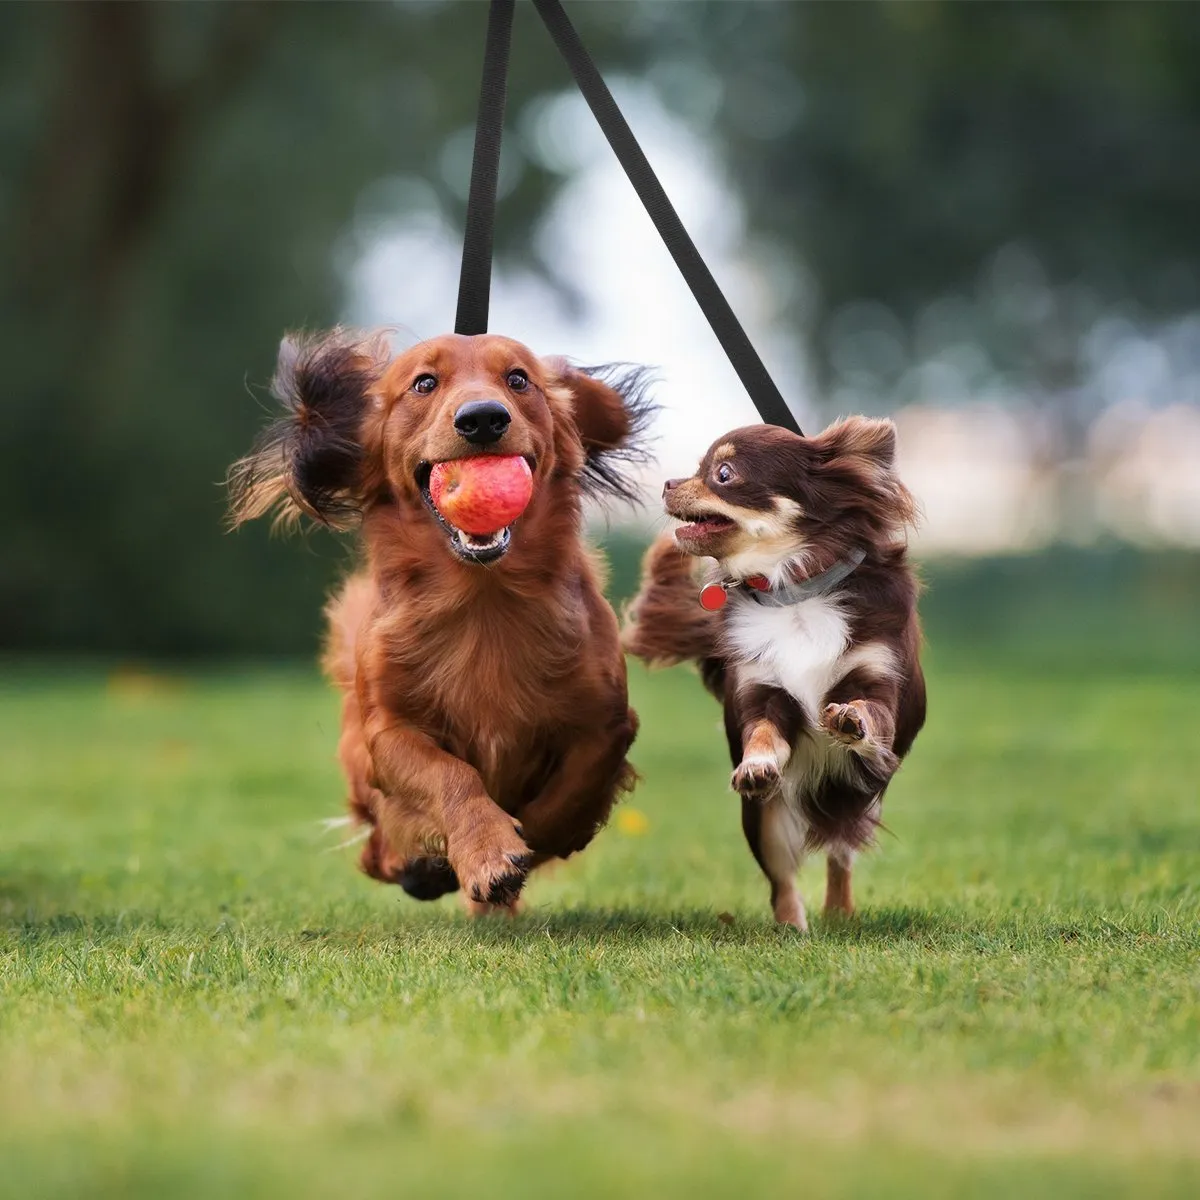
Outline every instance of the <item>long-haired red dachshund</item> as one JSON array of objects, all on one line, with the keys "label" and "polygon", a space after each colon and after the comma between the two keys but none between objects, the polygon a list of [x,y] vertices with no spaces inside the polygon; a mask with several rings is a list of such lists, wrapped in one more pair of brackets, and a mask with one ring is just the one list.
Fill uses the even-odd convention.
[{"label": "long-haired red dachshund", "polygon": [[707,686],[724,704],[726,729],[746,839],[769,882],[775,919],[805,930],[807,916],[794,879],[806,850],[828,850],[826,913],[852,912],[851,867],[855,851],[872,840],[886,788],[924,723],[927,697],[921,668],[917,581],[907,559],[905,528],[915,522],[916,503],[895,472],[895,427],[891,422],[852,416],[809,439],[769,425],[738,429],[716,440],[692,478],[668,481],[664,493],[665,510],[682,524],[648,551],[641,591],[631,607],[625,646],[652,665],[696,661]]},{"label": "long-haired red dachshund", "polygon": [[[360,862],[368,874],[426,900],[462,888],[471,911],[513,910],[531,867],[582,850],[604,824],[619,793],[630,788],[635,776],[625,756],[637,734],[615,616],[601,592],[600,568],[582,541],[581,508],[586,491],[632,496],[623,467],[636,458],[651,409],[641,371],[580,370],[499,336],[441,336],[392,357],[383,338],[359,339],[342,332],[283,342],[274,390],[286,411],[230,473],[233,525],[275,510],[285,521],[306,515],[329,526],[360,525],[366,563],[330,603],[325,668],[344,694],[339,756],[348,780],[351,814],[371,828]],[[508,528],[483,538],[458,530],[433,508],[428,486],[433,465],[471,455],[524,455],[532,471],[535,491],[525,512]]]}]

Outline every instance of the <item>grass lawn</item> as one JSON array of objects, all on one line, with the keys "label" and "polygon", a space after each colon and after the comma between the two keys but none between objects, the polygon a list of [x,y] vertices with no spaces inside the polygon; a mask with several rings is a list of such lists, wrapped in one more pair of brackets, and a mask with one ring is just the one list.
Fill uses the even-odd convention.
[{"label": "grass lawn", "polygon": [[[714,706],[685,672],[632,676],[644,728],[635,756],[645,782],[589,852],[529,887],[530,913],[517,922],[468,923],[451,899],[426,907],[362,878],[316,822],[340,809],[335,700],[312,674],[271,672],[171,678],[5,669],[0,699],[0,1194],[23,1197],[245,1195],[513,1196],[1200,1195],[1200,690],[1190,672],[1105,673],[1100,658],[1074,673],[944,655],[932,664],[930,724],[888,798],[889,837],[858,867],[859,918],[800,937],[770,924],[765,885],[742,841]],[[822,865],[803,874],[810,915],[819,914]]]}]

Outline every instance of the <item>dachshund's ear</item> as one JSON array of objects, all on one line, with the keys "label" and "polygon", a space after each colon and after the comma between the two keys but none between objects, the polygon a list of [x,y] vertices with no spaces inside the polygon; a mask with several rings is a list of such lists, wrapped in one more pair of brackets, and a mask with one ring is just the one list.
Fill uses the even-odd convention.
[{"label": "dachshund's ear", "polygon": [[646,433],[658,408],[648,395],[652,380],[647,369],[619,364],[586,368],[574,367],[562,358],[545,360],[556,391],[569,395],[572,419],[586,454],[582,478],[585,490],[596,495],[608,495],[635,502],[639,498],[635,484],[627,475],[628,469],[651,461],[646,445]]},{"label": "dachshund's ear", "polygon": [[373,390],[390,358],[385,337],[362,338],[339,328],[325,334],[287,336],[281,343],[272,392],[285,412],[260,435],[250,453],[232,466],[227,477],[231,527],[275,510],[277,523],[291,524],[304,514],[328,526],[344,529],[361,510],[364,455],[362,424]]}]

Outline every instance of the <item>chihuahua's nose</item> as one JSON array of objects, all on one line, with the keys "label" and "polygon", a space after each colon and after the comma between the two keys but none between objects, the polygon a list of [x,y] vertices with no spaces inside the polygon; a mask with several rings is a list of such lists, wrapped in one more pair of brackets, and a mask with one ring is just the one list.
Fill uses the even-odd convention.
[{"label": "chihuahua's nose", "polygon": [[468,442],[475,445],[489,445],[499,441],[510,425],[511,415],[503,404],[495,400],[478,400],[465,403],[455,412],[454,423],[456,431]]},{"label": "chihuahua's nose", "polygon": [[665,499],[666,494],[677,487],[682,483],[686,481],[682,478],[666,479],[663,490],[663,495]]}]

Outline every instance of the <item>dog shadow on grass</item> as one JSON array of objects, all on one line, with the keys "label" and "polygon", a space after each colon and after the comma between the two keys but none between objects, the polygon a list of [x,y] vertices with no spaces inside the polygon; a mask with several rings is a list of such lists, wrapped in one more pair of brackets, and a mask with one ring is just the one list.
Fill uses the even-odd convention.
[{"label": "dog shadow on grass", "polygon": [[970,949],[989,954],[1047,939],[1065,942],[1143,940],[1148,934],[1139,928],[1124,929],[1104,920],[1040,921],[1015,912],[1006,918],[973,918],[964,913],[901,907],[879,908],[829,922],[815,915],[807,934],[774,923],[768,915],[719,913],[707,908],[664,912],[638,907],[534,909],[517,918],[470,919],[451,905],[412,907],[363,921],[361,913],[325,910],[319,925],[275,919],[262,922],[228,913],[213,921],[206,914],[187,919],[134,909],[92,911],[63,904],[66,898],[52,892],[40,906],[27,890],[14,890],[10,883],[0,887],[0,944],[36,946],[64,940],[119,944],[164,934],[196,940],[197,946],[214,941],[241,940],[305,954],[323,948],[406,952],[426,938],[453,956],[456,947],[487,946],[520,951],[544,945],[590,947],[607,945],[636,951],[675,943],[772,953],[788,947],[799,953],[840,946],[907,947],[920,953]]},{"label": "dog shadow on grass", "polygon": [[772,922],[769,913],[745,909],[732,914],[711,908],[665,910],[635,904],[606,907],[571,907],[533,906],[515,920],[499,916],[470,920],[450,897],[431,906],[405,902],[388,911],[366,914],[333,902],[314,923],[311,914],[296,913],[294,928],[287,929],[287,914],[273,913],[270,920],[239,911],[197,912],[191,916],[109,906],[87,907],[87,890],[79,879],[34,871],[0,878],[0,938],[39,942],[61,938],[123,939],[148,931],[221,935],[231,924],[256,935],[304,946],[373,945],[384,947],[429,937],[485,945],[526,945],[546,937],[556,943],[621,944],[633,947],[680,940],[708,944],[760,946],[840,944],[877,945],[916,943],[932,948],[1020,935],[1021,922],[974,919],[963,912],[901,906],[868,908],[849,918],[828,920],[814,914],[808,936]]},{"label": "dog shadow on grass", "polygon": [[[335,905],[325,909],[316,925],[299,912],[292,936],[300,943],[377,942],[381,944],[414,937],[451,935],[482,943],[520,943],[547,936],[558,942],[624,942],[640,944],[678,939],[728,943],[802,941],[805,936],[786,926],[777,926],[764,911],[721,912],[712,908],[665,910],[637,904],[606,907],[531,906],[521,917],[468,919],[452,897],[430,906],[406,900],[386,913],[375,912],[364,927],[363,913],[344,910]],[[113,895],[94,896],[79,873],[29,870],[0,876],[0,934],[38,940],[85,935],[122,938],[137,930],[194,927],[199,931],[209,928],[214,913],[195,913],[195,921],[171,919],[158,912],[112,906]],[[918,939],[924,941],[959,938],[970,930],[970,922],[959,914],[902,907],[869,909],[849,919],[830,921],[814,916],[809,939],[866,944]],[[255,917],[234,911],[228,918],[257,926]],[[277,918],[271,924],[285,937]],[[89,898],[102,903],[90,907]]]},{"label": "dog shadow on grass", "polygon": [[971,931],[971,922],[953,913],[940,913],[910,908],[889,908],[831,921],[814,918],[807,936],[788,926],[776,925],[768,915],[733,914],[697,909],[666,913],[635,907],[583,908],[556,911],[535,909],[514,920],[488,919],[468,923],[471,936],[483,942],[526,941],[532,936],[547,935],[558,941],[635,941],[684,939],[712,942],[777,944],[781,942],[830,941],[862,944],[916,941],[932,944],[955,941]]}]

